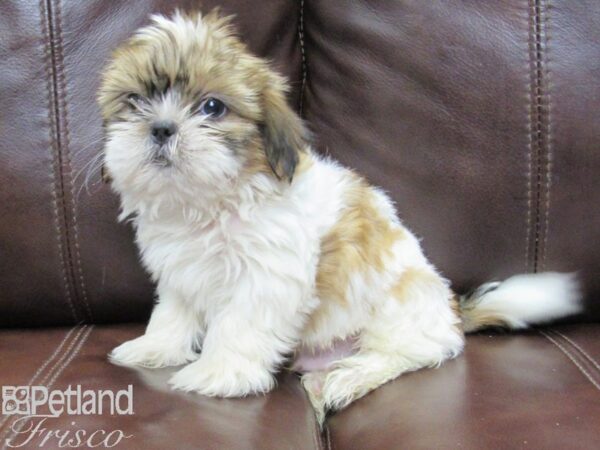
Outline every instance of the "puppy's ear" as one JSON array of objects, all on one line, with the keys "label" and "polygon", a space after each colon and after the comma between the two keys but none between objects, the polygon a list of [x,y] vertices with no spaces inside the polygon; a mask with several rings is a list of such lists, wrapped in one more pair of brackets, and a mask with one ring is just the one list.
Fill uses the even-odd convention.
[{"label": "puppy's ear", "polygon": [[263,91],[264,119],[261,129],[267,161],[275,175],[279,178],[291,182],[299,159],[299,153],[305,151],[309,138],[309,134],[300,117],[287,104],[285,96],[285,84],[277,77],[274,83]]}]

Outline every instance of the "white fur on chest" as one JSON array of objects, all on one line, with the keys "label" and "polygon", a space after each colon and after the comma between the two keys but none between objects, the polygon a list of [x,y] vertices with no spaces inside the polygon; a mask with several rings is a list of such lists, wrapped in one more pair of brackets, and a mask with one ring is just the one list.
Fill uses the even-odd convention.
[{"label": "white fur on chest", "polygon": [[[340,200],[344,187],[343,179],[338,177],[340,170],[337,166],[319,160],[305,173],[300,175],[286,191],[261,202],[239,204],[237,210],[225,209],[210,216],[169,211],[149,216],[141,215],[136,218],[137,240],[145,266],[159,285],[175,291],[205,319],[206,323],[225,306],[240,288],[240,283],[250,283],[253,291],[266,290],[277,281],[285,284],[303,286],[303,301],[309,303],[314,293],[315,272],[318,264],[320,239],[334,224],[341,206]],[[248,297],[260,299],[259,293]]]}]

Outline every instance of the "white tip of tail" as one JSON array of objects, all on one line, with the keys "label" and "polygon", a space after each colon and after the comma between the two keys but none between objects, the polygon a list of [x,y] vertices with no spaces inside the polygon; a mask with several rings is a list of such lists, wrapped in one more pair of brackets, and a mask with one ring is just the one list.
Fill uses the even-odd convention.
[{"label": "white tip of tail", "polygon": [[575,274],[569,274],[548,272],[535,274],[518,275],[499,283],[488,283],[481,286],[471,295],[461,298],[460,304],[463,321],[464,331],[468,332],[491,326],[500,326],[515,329],[525,328],[530,325],[543,323],[580,312],[582,308],[580,288]]}]

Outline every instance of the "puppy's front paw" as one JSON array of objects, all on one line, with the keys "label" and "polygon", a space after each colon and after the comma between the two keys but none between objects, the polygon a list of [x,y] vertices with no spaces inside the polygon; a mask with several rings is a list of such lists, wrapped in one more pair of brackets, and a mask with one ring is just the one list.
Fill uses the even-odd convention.
[{"label": "puppy's front paw", "polygon": [[268,370],[257,364],[240,361],[238,364],[208,363],[201,358],[178,371],[169,381],[174,389],[189,392],[193,391],[207,396],[228,397],[241,397],[251,394],[265,393],[271,390],[275,383],[274,378]]},{"label": "puppy's front paw", "polygon": [[148,335],[144,335],[135,339],[126,342],[117,347],[109,354],[109,358],[112,363],[125,366],[137,366],[149,368],[157,368],[169,366],[180,365],[195,359],[199,356],[191,350],[170,345],[167,340],[161,339]]}]

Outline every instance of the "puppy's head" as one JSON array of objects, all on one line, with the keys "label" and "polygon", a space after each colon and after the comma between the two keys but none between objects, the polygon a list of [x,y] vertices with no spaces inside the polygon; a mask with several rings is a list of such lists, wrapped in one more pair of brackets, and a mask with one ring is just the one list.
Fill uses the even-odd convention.
[{"label": "puppy's head", "polygon": [[154,15],[151,25],[141,29],[117,50],[104,72],[99,99],[107,134],[104,163],[118,192],[172,196],[183,193],[201,197],[203,193],[216,195],[242,183],[254,174],[262,173],[284,182],[291,182],[300,153],[305,148],[306,131],[300,119],[286,103],[287,84],[284,79],[270,69],[267,62],[250,54],[233,32],[229,18],[220,17],[216,11],[206,15],[184,15],[176,12],[172,19]]}]

